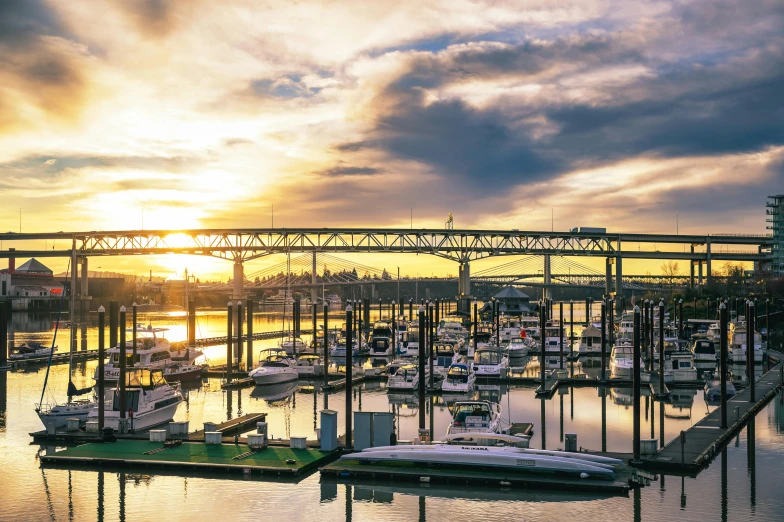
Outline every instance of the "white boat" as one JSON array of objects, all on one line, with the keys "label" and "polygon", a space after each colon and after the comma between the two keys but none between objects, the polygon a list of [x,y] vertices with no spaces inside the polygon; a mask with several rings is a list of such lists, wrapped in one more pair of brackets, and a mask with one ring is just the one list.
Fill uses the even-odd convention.
[{"label": "white boat", "polygon": [[716,344],[713,340],[701,339],[694,342],[691,348],[693,355],[695,361],[702,361],[713,362],[717,360],[719,355],[716,348]]},{"label": "white boat", "polygon": [[[721,401],[721,382],[717,379],[706,382],[704,388],[706,401]],[[728,380],[726,383],[725,397],[728,399],[734,396],[738,392],[732,382]]]},{"label": "white boat", "polygon": [[[542,473],[575,474],[585,479],[592,478],[611,480],[615,478],[615,467],[624,464],[620,460],[603,456],[574,452],[540,450],[493,444],[485,446],[457,442],[453,440],[451,444],[439,443],[427,445],[387,446],[367,448],[359,452],[341,456],[341,460],[353,460],[376,463],[393,462],[410,462],[467,468],[473,467],[492,468],[503,467],[526,473]],[[517,439],[523,442],[523,438],[507,437]]]},{"label": "white boat", "polygon": [[513,338],[521,336],[522,325],[517,319],[511,318],[504,318],[501,322],[499,332],[499,341],[507,343]]},{"label": "white boat", "polygon": [[[388,374],[387,389],[394,390],[408,390],[412,391],[417,389],[420,377],[419,373],[418,364],[408,363],[395,368]],[[425,368],[425,380],[429,377],[428,365],[426,363]]]},{"label": "white boat", "polygon": [[40,419],[46,428],[48,419],[53,419],[55,423],[55,427],[65,427],[69,418],[79,418],[80,424],[84,424],[87,420],[89,411],[97,406],[97,402],[89,399],[80,399],[66,403],[43,407],[37,412]]},{"label": "white boat", "polygon": [[301,338],[289,337],[280,341],[279,346],[280,349],[286,352],[287,355],[296,355],[300,353],[308,351],[308,346]]},{"label": "white boat", "polygon": [[634,329],[634,325],[633,321],[625,317],[620,321],[617,335],[619,337],[631,339],[633,338]]},{"label": "white boat", "polygon": [[564,346],[564,350],[566,350],[567,338],[568,333],[564,330],[563,335],[565,336],[561,337],[561,327],[559,321],[548,321],[545,326],[545,333],[543,343],[545,352],[560,352],[562,344]]},{"label": "white boat", "polygon": [[463,325],[460,318],[446,317],[441,320],[439,325],[436,330],[436,335],[439,337],[443,337],[449,335],[456,337],[460,337],[464,339],[470,335],[468,331]]},{"label": "white boat", "polygon": [[686,350],[672,352],[668,358],[665,351],[664,378],[665,382],[697,381],[697,371],[694,365],[693,352]]},{"label": "white boat", "polygon": [[433,373],[440,379],[445,377],[451,365],[462,361],[462,357],[459,352],[459,343],[453,340],[439,340],[434,343],[433,350],[434,359],[433,364]]},{"label": "white boat", "polygon": [[397,342],[397,355],[405,357],[419,357],[419,337],[418,324],[412,323],[408,323],[405,328],[405,330],[399,332],[399,336]]},{"label": "white boat", "polygon": [[[610,370],[612,378],[625,379],[633,379],[634,361],[633,353],[634,349],[631,344],[623,343],[614,345],[611,353],[610,362]],[[640,357],[640,368],[643,369],[645,365]]]},{"label": "white boat", "polygon": [[472,390],[476,380],[476,376],[472,368],[466,364],[452,364],[448,369],[446,377],[441,386],[442,393],[467,393]]},{"label": "white boat", "polygon": [[503,369],[508,368],[509,362],[508,358],[503,355],[500,348],[491,346],[479,347],[474,354],[473,367],[477,377],[500,377]]},{"label": "white boat", "polygon": [[530,342],[527,340],[530,339],[526,336],[525,338],[521,337],[513,337],[507,346],[507,354],[510,360],[523,358],[527,356],[529,352],[529,346]]},{"label": "white boat", "polygon": [[371,356],[391,355],[392,351],[392,341],[393,333],[390,322],[386,321],[377,321],[374,326],[368,341],[369,348],[369,352]]},{"label": "white boat", "polygon": [[[536,339],[540,337],[540,318],[535,316],[523,316],[520,320],[521,327],[521,331],[524,330],[529,337]],[[520,335],[522,338],[522,333]]]},{"label": "white boat", "polygon": [[257,399],[262,399],[270,403],[285,401],[291,398],[295,392],[299,389],[299,383],[295,381],[289,381],[265,386],[256,386],[251,392],[251,397]]},{"label": "white boat", "polygon": [[258,367],[249,372],[249,377],[252,378],[257,385],[265,385],[276,384],[296,380],[298,379],[298,372],[296,368],[296,360],[292,359],[282,350],[276,350],[273,349],[260,352]]},{"label": "white boat", "polygon": [[[337,340],[337,341],[330,349],[330,356],[337,358],[345,358],[347,355],[347,339],[342,337]],[[353,341],[352,358],[357,358],[360,354],[360,340],[356,338]]]},{"label": "white boat", "polygon": [[313,352],[305,352],[299,354],[296,359],[296,364],[295,366],[298,376],[303,377],[314,377],[322,375],[323,362],[319,356]]},{"label": "white boat", "polygon": [[[736,325],[732,323],[730,335],[731,341],[731,358],[733,363],[745,363],[747,354],[747,329],[745,321]],[[755,331],[753,345],[753,363],[761,363],[763,359],[762,346],[762,336]]]},{"label": "white boat", "polygon": [[25,342],[11,349],[7,359],[12,360],[22,360],[26,359],[48,357],[52,353],[57,352],[57,346],[49,346],[34,342]]},{"label": "white boat", "polygon": [[[162,371],[158,369],[133,369],[126,373],[125,400],[129,430],[139,431],[167,423],[173,419],[178,407],[184,400],[178,386],[173,386],[166,382]],[[104,426],[117,430],[119,426],[120,414],[120,390],[118,386],[110,392],[111,400],[103,402],[104,412]],[[87,421],[97,420],[99,405],[90,410]]]},{"label": "white boat", "polygon": [[500,404],[492,404],[486,401],[460,401],[455,403],[452,409],[453,417],[447,430],[447,435],[461,434],[466,433],[498,433],[501,431],[500,410]]},{"label": "white boat", "polygon": [[593,326],[588,326],[587,328],[583,329],[581,333],[578,348],[579,355],[601,355],[601,330]]}]

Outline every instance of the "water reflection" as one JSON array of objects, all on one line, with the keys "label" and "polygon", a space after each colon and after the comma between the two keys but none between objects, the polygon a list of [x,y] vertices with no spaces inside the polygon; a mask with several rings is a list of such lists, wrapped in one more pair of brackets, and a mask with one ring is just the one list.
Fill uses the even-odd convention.
[{"label": "water reflection", "polygon": [[7,423],[7,399],[8,377],[8,372],[0,370],[0,433],[5,432]]}]

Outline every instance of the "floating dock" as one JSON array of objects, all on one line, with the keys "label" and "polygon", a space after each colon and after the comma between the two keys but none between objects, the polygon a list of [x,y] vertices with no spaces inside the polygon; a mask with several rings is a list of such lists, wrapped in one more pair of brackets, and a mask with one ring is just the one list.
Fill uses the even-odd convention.
[{"label": "floating dock", "polygon": [[292,449],[288,447],[271,446],[255,451],[243,444],[207,444],[196,442],[186,442],[176,444],[138,440],[117,440],[116,442],[90,443],[65,449],[52,454],[40,456],[42,464],[77,465],[90,467],[119,466],[126,468],[164,468],[188,471],[192,470],[242,473],[246,475],[301,475],[339,457],[338,451],[324,452],[318,449]]}]

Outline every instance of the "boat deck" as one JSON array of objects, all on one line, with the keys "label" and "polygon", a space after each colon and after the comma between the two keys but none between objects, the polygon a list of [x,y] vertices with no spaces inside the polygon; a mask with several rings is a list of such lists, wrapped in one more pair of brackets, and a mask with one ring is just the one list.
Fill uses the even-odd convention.
[{"label": "boat deck", "polygon": [[178,445],[165,446],[160,442],[136,440],[119,440],[111,443],[90,443],[65,449],[52,454],[43,455],[39,458],[43,464],[61,464],[91,466],[120,465],[124,467],[158,467],[171,469],[234,472],[249,474],[275,474],[300,475],[338,457],[338,452],[323,452],[317,449],[293,449],[286,447],[272,446],[253,452],[248,446],[241,444],[210,444],[185,442]]}]

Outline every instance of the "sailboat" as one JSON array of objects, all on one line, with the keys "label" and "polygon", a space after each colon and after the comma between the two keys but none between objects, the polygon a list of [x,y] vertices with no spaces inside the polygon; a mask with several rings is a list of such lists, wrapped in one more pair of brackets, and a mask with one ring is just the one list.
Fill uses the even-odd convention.
[{"label": "sailboat", "polygon": [[[92,392],[92,386],[84,388],[77,388],[72,381],[73,361],[73,351],[70,352],[68,376],[69,380],[67,390],[67,402],[62,404],[44,405],[43,400],[45,393],[53,355],[56,346],[55,343],[60,323],[63,301],[65,292],[61,296],[52,344],[49,354],[46,375],[39,404],[36,408],[36,412],[46,428],[54,422],[55,427],[65,427],[68,418],[78,418],[81,424],[86,422],[89,410],[97,405],[97,401],[89,399],[73,399]],[[68,269],[65,274],[67,279]]]}]

